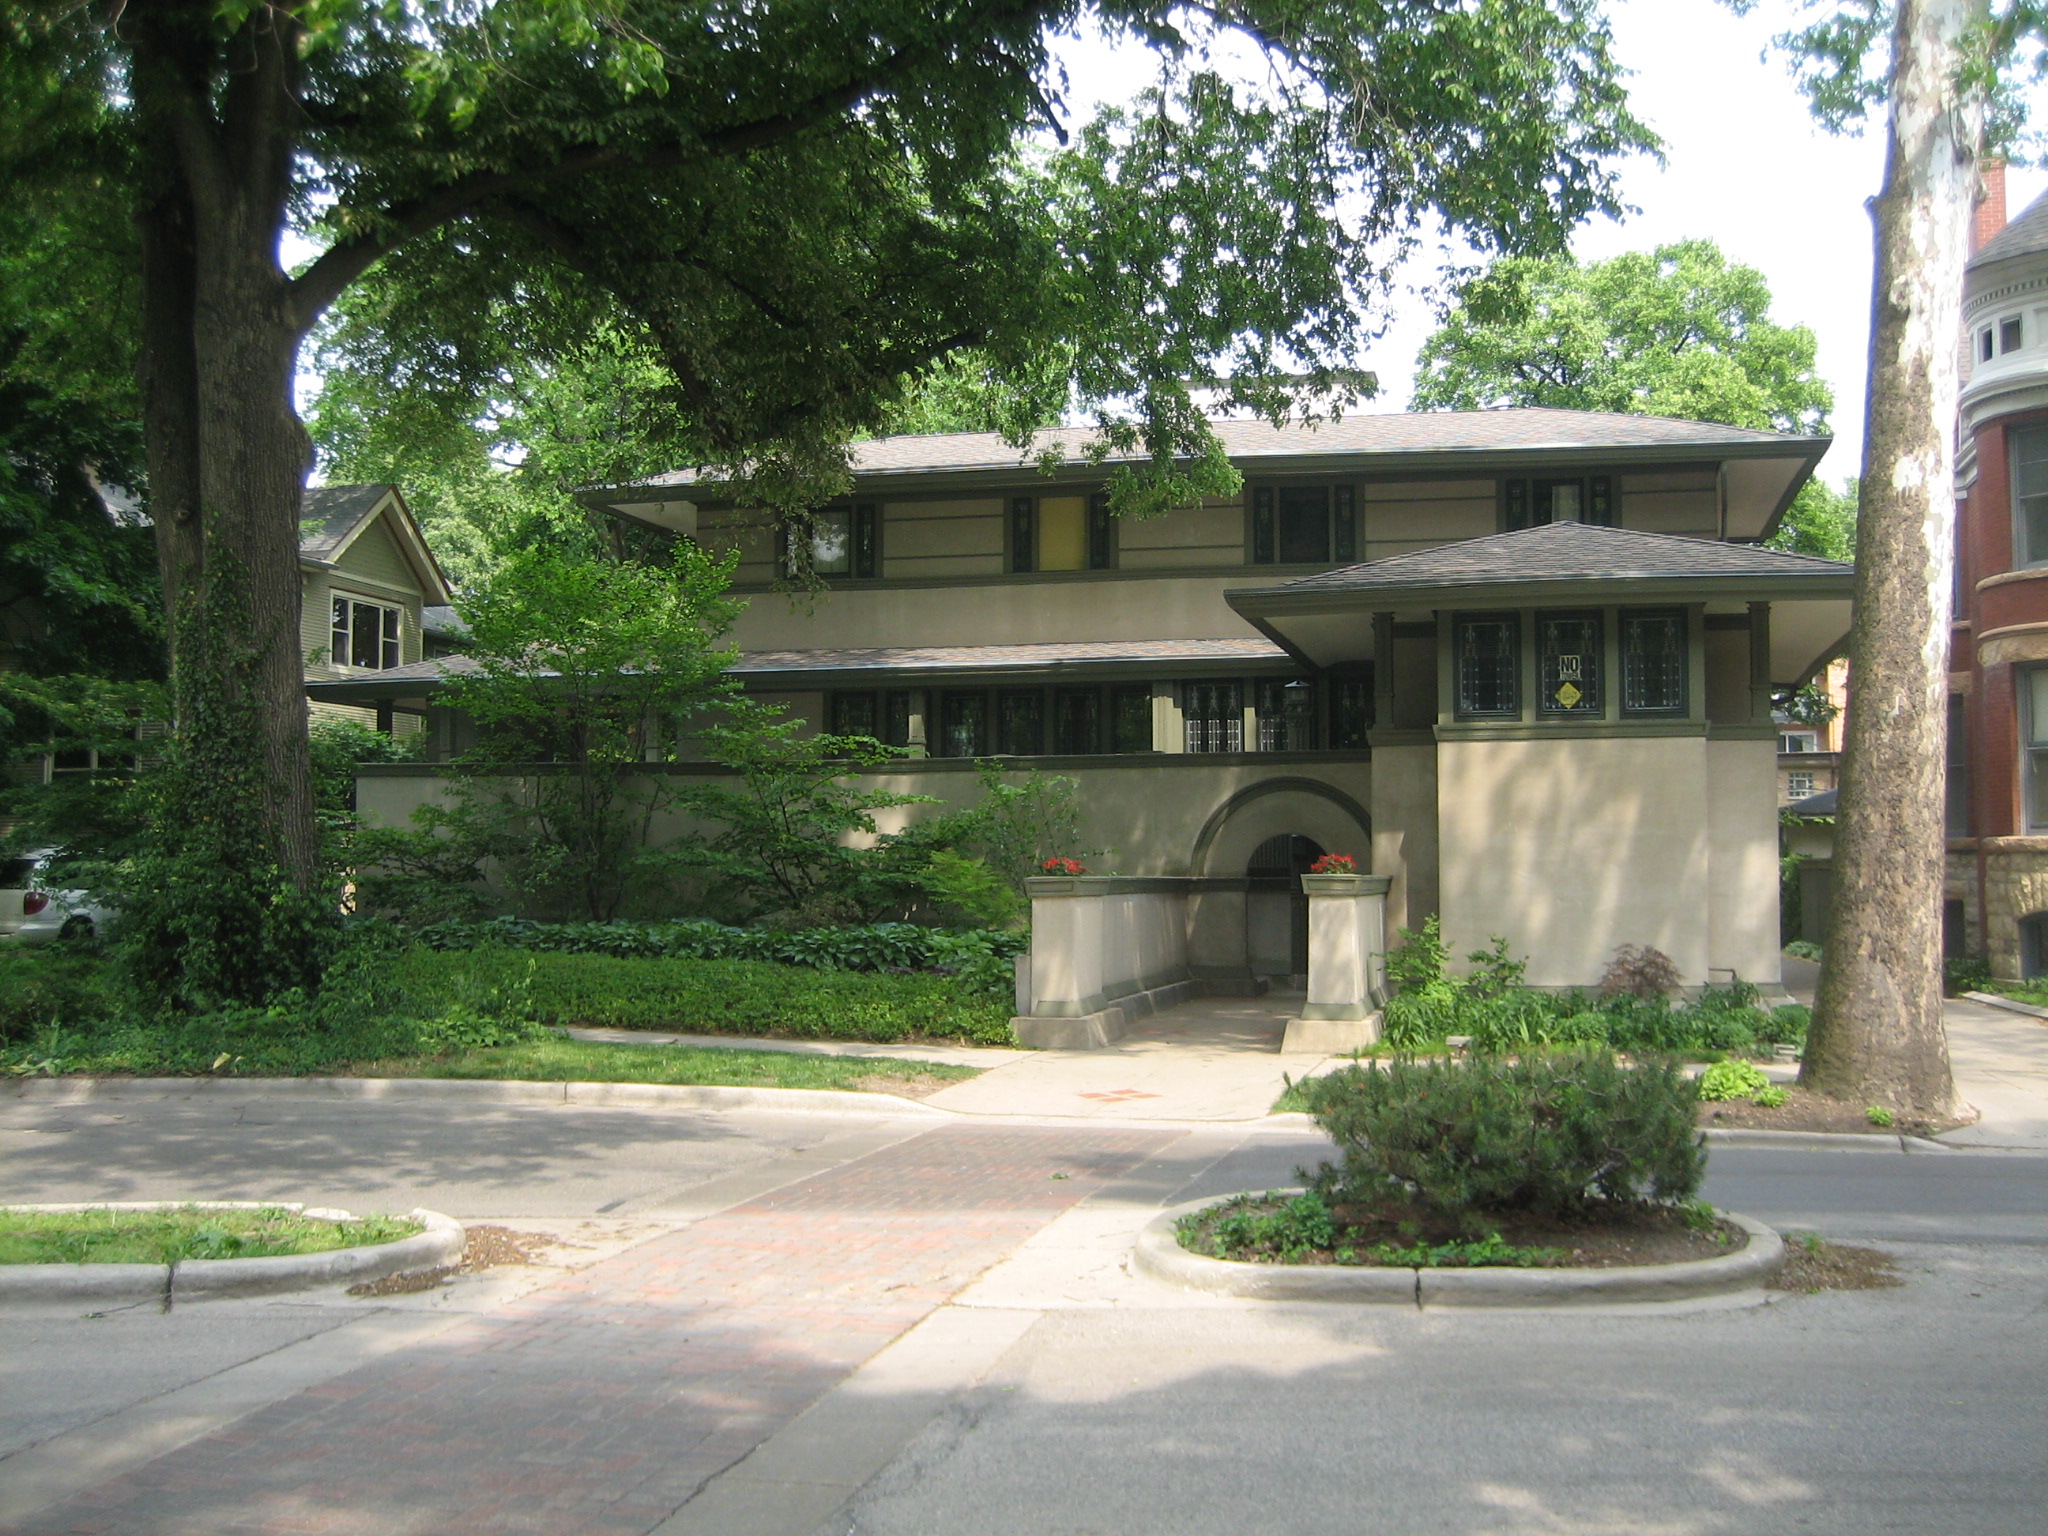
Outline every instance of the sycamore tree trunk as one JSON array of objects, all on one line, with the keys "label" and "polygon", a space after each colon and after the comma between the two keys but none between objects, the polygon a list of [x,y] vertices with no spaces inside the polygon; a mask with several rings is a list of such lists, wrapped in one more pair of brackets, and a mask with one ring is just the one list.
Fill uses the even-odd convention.
[{"label": "sycamore tree trunk", "polygon": [[219,93],[210,84],[217,47],[205,7],[131,8],[128,22],[142,169],[137,215],[142,247],[141,393],[153,515],[170,633],[175,704],[186,786],[163,810],[168,863],[189,866],[193,881],[216,880],[222,893],[209,912],[184,918],[168,900],[167,964],[209,945],[223,961],[202,989],[214,995],[253,997],[309,979],[310,958],[257,952],[309,942],[268,916],[280,888],[316,903],[318,853],[310,783],[300,630],[302,595],[297,532],[310,448],[291,396],[304,328],[278,260],[295,135],[290,118],[298,45],[287,17],[246,29],[241,68]]},{"label": "sycamore tree trunk", "polygon": [[1982,102],[1958,98],[1959,42],[1978,8],[1968,0],[1899,0],[1894,33],[1885,181],[1872,205],[1876,256],[1848,717],[1835,854],[1834,898],[1813,1022],[1799,1081],[1816,1091],[1931,1119],[1959,1112],[1942,1021],[1941,911],[1944,855],[1944,744],[1954,517],[1953,448],[1957,406],[1961,292],[1983,117]]}]

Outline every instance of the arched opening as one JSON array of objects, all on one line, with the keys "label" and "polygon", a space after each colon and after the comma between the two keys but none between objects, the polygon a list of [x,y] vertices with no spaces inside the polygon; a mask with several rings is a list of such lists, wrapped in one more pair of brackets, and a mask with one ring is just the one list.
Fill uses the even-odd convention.
[{"label": "arched opening", "polygon": [[2048,976],[2048,913],[2037,913],[2022,918],[2018,923],[2020,942],[2021,979],[2033,979]]},{"label": "arched opening", "polygon": [[1299,879],[1326,850],[1309,836],[1283,832],[1263,840],[1252,853],[1246,865],[1247,887],[1245,909],[1247,956],[1252,975],[1286,981],[1293,986],[1305,986],[1308,962],[1308,910]]}]

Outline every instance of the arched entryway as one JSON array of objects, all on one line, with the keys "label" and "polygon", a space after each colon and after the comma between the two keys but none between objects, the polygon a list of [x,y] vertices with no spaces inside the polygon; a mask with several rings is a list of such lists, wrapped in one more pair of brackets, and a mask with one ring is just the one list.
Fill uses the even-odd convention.
[{"label": "arched entryway", "polygon": [[1304,986],[1307,970],[1308,938],[1307,900],[1298,878],[1327,850],[1304,834],[1280,833],[1263,840],[1253,852],[1246,866],[1246,952],[1252,975]]}]

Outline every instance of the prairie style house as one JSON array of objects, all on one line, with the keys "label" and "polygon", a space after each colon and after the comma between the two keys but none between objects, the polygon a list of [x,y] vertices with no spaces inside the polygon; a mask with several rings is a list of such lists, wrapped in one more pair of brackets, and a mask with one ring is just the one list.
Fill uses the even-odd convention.
[{"label": "prairie style house", "polygon": [[[1099,468],[1076,464],[1050,475],[992,435],[881,439],[858,446],[853,494],[822,512],[813,561],[827,591],[795,600],[775,589],[786,556],[762,522],[690,472],[593,493],[590,503],[613,515],[740,551],[739,675],[748,689],[824,729],[873,735],[911,754],[878,780],[957,804],[973,793],[976,758],[1077,779],[1094,869],[1187,881],[1189,970],[1218,989],[1301,974],[1306,942],[1298,876],[1319,853],[1343,853],[1390,881],[1388,924],[1413,927],[1434,911],[1457,954],[1504,935],[1540,985],[1593,983],[1617,944],[1651,944],[1673,955],[1686,982],[1778,979],[1776,728],[1769,693],[1812,676],[1849,628],[1849,567],[1760,548],[1829,442],[1678,421],[1528,409],[1352,417],[1315,429],[1226,420],[1217,426],[1245,489],[1150,521],[1109,516]],[[432,661],[310,687],[323,700],[431,715],[439,667]],[[429,765],[367,769],[359,798],[369,812],[398,820],[434,788]]]},{"label": "prairie style house", "polygon": [[[352,680],[419,662],[428,651],[422,611],[451,601],[448,585],[399,489],[386,483],[309,488],[302,507],[300,558],[303,592],[301,642],[308,682]],[[315,717],[339,718],[402,733],[419,729],[420,715],[393,711],[389,703],[376,697],[363,704],[342,704],[316,699],[312,706]]]}]

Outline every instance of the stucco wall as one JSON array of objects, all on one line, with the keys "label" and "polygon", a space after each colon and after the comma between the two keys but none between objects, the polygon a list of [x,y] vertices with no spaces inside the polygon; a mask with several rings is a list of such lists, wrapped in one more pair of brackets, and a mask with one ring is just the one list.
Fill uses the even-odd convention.
[{"label": "stucco wall", "polygon": [[[1711,951],[1712,807],[1707,743],[1699,736],[1454,740],[1440,743],[1438,788],[1440,901],[1445,941],[1459,957],[1501,935],[1529,962],[1527,980],[1543,987],[1597,983],[1617,944],[1651,945],[1673,958],[1686,985],[1706,983]],[[1775,868],[1755,897],[1775,922]],[[1766,749],[1758,804],[1769,819],[1768,743],[1755,743]]]},{"label": "stucco wall", "polygon": [[1429,914],[1439,909],[1438,785],[1435,744],[1383,746],[1374,749],[1372,787],[1373,854],[1369,872],[1392,878],[1385,905],[1389,940],[1399,929],[1418,929]]},{"label": "stucco wall", "polygon": [[1709,739],[1706,743],[1710,835],[1709,926],[1708,966],[1715,972],[1730,972],[1746,981],[1775,986],[1781,977],[1775,742]]}]

